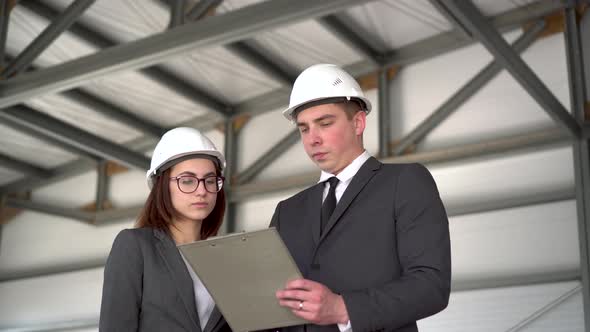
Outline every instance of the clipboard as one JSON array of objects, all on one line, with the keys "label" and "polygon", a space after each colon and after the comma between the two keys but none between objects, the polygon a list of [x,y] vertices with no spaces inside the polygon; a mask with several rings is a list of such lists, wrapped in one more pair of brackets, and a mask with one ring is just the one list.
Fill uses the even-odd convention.
[{"label": "clipboard", "polygon": [[305,320],[294,315],[290,309],[280,306],[275,296],[276,291],[283,288],[288,280],[301,278],[301,274],[288,250],[275,228],[269,228],[264,230],[226,235],[177,246],[207,289],[232,330],[236,332],[253,331],[288,326],[306,324]]}]

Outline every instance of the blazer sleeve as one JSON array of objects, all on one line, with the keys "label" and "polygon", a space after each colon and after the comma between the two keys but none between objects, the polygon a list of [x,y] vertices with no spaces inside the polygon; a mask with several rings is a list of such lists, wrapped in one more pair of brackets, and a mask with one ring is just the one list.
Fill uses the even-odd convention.
[{"label": "blazer sleeve", "polygon": [[141,251],[137,240],[131,230],[124,230],[117,235],[114,242],[104,270],[104,280],[99,325],[99,332],[137,331],[142,297],[142,290],[143,260]]},{"label": "blazer sleeve", "polygon": [[451,268],[450,240],[447,216],[433,178],[424,166],[417,164],[410,164],[400,173],[394,199],[396,231],[397,256],[391,259],[398,259],[402,270],[401,277],[380,286],[342,293],[349,315],[353,332],[359,332],[398,328],[434,314],[442,310],[447,306],[450,293]]}]

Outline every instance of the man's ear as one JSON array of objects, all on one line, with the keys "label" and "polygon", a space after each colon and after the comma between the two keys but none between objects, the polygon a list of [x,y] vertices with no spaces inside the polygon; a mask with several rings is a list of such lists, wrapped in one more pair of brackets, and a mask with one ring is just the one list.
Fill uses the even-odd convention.
[{"label": "man's ear", "polygon": [[359,111],[354,115],[353,120],[353,125],[355,130],[355,134],[358,136],[362,136],[366,126],[366,117],[367,115],[365,111]]}]

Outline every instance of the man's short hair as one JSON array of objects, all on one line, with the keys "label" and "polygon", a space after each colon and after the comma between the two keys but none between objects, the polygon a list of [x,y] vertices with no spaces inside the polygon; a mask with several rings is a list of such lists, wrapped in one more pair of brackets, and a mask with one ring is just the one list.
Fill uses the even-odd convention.
[{"label": "man's short hair", "polygon": [[339,105],[346,114],[348,119],[351,120],[356,113],[360,111],[364,111],[363,103],[359,100],[353,99],[348,100],[347,98],[343,97],[338,97],[334,98],[328,98],[311,102],[301,106],[293,111],[292,115],[293,119],[297,119],[298,114],[307,108],[319,105],[326,104],[332,104]]}]

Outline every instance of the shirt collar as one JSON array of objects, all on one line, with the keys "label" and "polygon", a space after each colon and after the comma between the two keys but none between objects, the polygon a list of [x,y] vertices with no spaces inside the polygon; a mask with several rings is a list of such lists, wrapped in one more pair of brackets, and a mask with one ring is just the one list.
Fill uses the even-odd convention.
[{"label": "shirt collar", "polygon": [[[340,182],[348,183],[354,176],[366,161],[371,157],[369,153],[365,150],[357,157],[336,176]],[[323,182],[336,175],[324,171],[322,171],[318,183]]]}]

